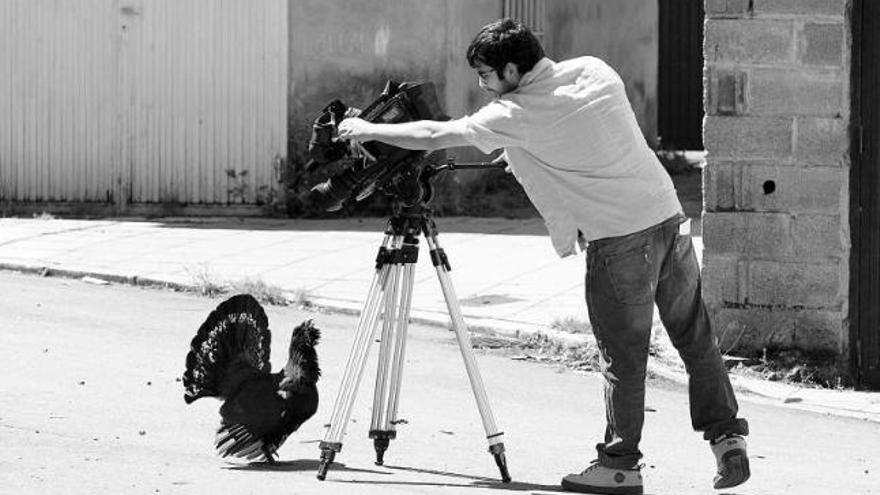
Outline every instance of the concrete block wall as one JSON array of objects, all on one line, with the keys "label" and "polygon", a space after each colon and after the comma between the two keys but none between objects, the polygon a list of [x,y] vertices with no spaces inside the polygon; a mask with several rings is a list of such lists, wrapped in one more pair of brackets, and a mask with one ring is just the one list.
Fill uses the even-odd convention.
[{"label": "concrete block wall", "polygon": [[723,351],[754,352],[768,346],[831,351],[847,357],[846,319],[849,278],[848,180],[850,45],[847,16],[850,0],[706,0],[704,88],[706,107],[703,131],[708,163],[704,172],[704,292]]}]

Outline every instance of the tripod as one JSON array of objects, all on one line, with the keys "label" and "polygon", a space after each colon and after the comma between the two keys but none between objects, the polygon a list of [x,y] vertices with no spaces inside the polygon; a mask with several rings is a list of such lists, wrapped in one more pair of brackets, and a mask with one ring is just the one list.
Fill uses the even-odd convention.
[{"label": "tripod", "polygon": [[326,435],[320,445],[321,453],[317,479],[324,480],[330,465],[342,448],[342,439],[350,417],[369,351],[377,333],[381,313],[382,325],[371,424],[369,435],[374,441],[377,465],[382,465],[390,440],[396,438],[397,415],[415,270],[419,247],[419,235],[423,234],[429,249],[431,259],[438,276],[473,393],[475,397],[491,452],[500,471],[503,483],[511,480],[507,467],[502,433],[497,428],[475,358],[467,328],[448,273],[451,268],[445,253],[437,242],[437,229],[428,207],[421,201],[415,206],[400,209],[389,221],[376,260],[376,269],[358,325]]}]

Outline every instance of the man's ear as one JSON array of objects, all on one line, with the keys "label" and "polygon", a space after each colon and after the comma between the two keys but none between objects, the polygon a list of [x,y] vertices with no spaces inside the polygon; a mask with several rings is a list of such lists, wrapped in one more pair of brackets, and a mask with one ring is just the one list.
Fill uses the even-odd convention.
[{"label": "man's ear", "polygon": [[507,62],[503,70],[503,75],[505,80],[517,83],[521,76],[517,64],[511,62]]}]

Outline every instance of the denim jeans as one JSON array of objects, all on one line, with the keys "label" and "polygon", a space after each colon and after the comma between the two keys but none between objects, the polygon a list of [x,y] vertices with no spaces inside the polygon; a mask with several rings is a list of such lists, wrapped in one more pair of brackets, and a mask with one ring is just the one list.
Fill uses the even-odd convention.
[{"label": "denim jeans", "polygon": [[624,236],[600,239],[589,243],[587,251],[586,296],[590,320],[602,359],[602,372],[605,379],[606,427],[604,442],[597,445],[600,464],[616,468],[628,468],[636,465],[642,456],[639,447],[644,420],[645,381],[654,306],[656,302],[662,323],[685,365],[689,380],[688,388],[692,428],[704,432],[704,438],[710,440],[724,434],[748,434],[748,423],[737,417],[738,406],[701,295],[700,273],[691,237],[677,232],[685,217],[678,215],[647,229]]}]

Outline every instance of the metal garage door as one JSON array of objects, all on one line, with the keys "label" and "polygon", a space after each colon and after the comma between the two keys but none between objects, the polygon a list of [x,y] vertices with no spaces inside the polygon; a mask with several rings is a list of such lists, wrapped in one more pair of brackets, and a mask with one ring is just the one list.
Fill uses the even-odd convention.
[{"label": "metal garage door", "polygon": [[132,203],[217,204],[252,204],[268,200],[276,188],[276,167],[286,154],[287,60],[287,0],[266,0],[255,4],[246,0],[88,0],[66,1],[36,0],[5,0],[0,3],[0,123],[0,200],[40,202],[57,201],[109,202],[123,209]]}]

